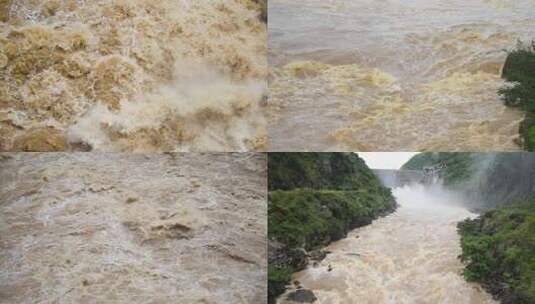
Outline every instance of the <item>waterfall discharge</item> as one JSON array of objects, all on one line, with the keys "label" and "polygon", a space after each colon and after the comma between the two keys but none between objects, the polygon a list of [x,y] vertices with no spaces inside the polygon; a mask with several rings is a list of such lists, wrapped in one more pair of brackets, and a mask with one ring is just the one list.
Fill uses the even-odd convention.
[{"label": "waterfall discharge", "polygon": [[[468,283],[461,275],[463,266],[457,257],[461,252],[456,226],[457,222],[476,215],[464,208],[461,197],[444,189],[438,183],[427,187],[419,183],[396,188],[392,191],[400,205],[395,213],[376,220],[370,225],[353,230],[346,238],[331,244],[327,249],[331,253],[321,262],[298,273],[294,277],[304,288],[312,290],[320,303],[355,303],[355,298],[360,303],[404,303],[408,304],[443,303],[467,303],[471,304],[496,303],[492,297],[475,284]],[[284,295],[280,298],[279,303],[290,303]]]}]

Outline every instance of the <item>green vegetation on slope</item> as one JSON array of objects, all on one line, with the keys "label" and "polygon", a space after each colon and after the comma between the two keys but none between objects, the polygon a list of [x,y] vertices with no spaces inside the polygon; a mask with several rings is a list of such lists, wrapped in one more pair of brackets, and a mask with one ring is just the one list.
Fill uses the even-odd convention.
[{"label": "green vegetation on slope", "polygon": [[365,188],[374,188],[381,187],[376,177],[370,169],[366,166],[365,162],[354,153],[270,153],[268,159],[268,184],[269,190],[289,190],[299,188],[342,190],[351,190]]},{"label": "green vegetation on slope", "polygon": [[503,207],[488,212],[476,219],[472,220],[468,219],[458,224],[458,229],[461,236],[462,254],[461,259],[466,265],[464,276],[470,281],[475,281],[480,283],[490,292],[501,300],[505,304],[522,304],[535,303],[535,199],[525,200],[522,204]]},{"label": "green vegetation on slope", "polygon": [[269,238],[292,247],[301,247],[308,251],[324,246],[332,241],[343,238],[349,230],[368,224],[379,215],[392,211],[395,207],[389,188],[369,191],[365,189],[356,191],[318,190],[305,189],[286,191],[279,190],[270,192],[269,197]]},{"label": "green vegetation on slope", "polygon": [[469,178],[470,178],[472,172],[471,168],[474,161],[474,154],[465,152],[461,153],[451,152],[428,152],[424,153],[421,153],[414,156],[406,163],[401,168],[405,170],[421,170],[425,167],[432,166],[443,163],[448,166],[441,176],[443,178],[445,185],[452,185],[460,183]]},{"label": "green vegetation on slope", "polygon": [[527,113],[525,118],[520,127],[520,134],[522,139],[522,143],[525,149],[529,151],[535,151],[535,53],[534,45],[533,41],[531,46],[527,47],[520,44],[517,49],[509,53],[503,69],[502,77],[512,84],[498,91],[506,105],[523,109]]},{"label": "green vegetation on slope", "polygon": [[268,210],[269,261],[268,274],[268,283],[269,303],[274,303],[276,297],[284,292],[286,285],[290,282],[292,273],[300,270],[306,267],[307,252],[323,247],[333,241],[343,238],[349,230],[367,224],[380,215],[391,212],[395,209],[396,204],[390,190],[382,186],[377,178],[358,155],[353,153],[270,153],[268,157],[268,185],[269,189]]},{"label": "green vegetation on slope", "polygon": [[535,112],[528,112],[525,117],[523,121],[521,122],[519,130],[521,135],[523,145],[525,150],[530,151],[535,151]]}]

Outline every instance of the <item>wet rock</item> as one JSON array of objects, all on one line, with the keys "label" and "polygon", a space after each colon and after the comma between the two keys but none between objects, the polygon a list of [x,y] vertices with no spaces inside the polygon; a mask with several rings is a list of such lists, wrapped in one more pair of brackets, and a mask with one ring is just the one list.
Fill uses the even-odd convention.
[{"label": "wet rock", "polygon": [[309,260],[310,259],[314,261],[320,261],[324,259],[327,255],[327,254],[331,252],[325,250],[320,249],[316,250],[313,250],[308,253]]},{"label": "wet rock", "polygon": [[[308,259],[306,251],[302,248],[291,248],[275,241],[268,241],[268,261],[271,268],[279,270],[290,269],[297,271],[304,269],[308,263]],[[269,294],[268,303],[275,303],[275,298],[284,293],[287,284],[290,283],[290,278],[285,279],[280,279],[276,280],[270,279],[268,285],[268,292]]]},{"label": "wet rock", "polygon": [[307,252],[302,248],[290,248],[280,243],[274,241],[270,241],[268,247],[268,259],[270,264],[280,268],[291,267],[297,270],[301,270],[305,268],[308,263]]},{"label": "wet rock", "polygon": [[38,152],[42,152],[65,151],[67,144],[67,140],[65,135],[61,131],[51,127],[44,128],[38,128],[30,130],[24,134],[14,139],[13,151]]},{"label": "wet rock", "polygon": [[295,291],[288,294],[287,299],[294,302],[301,303],[314,303],[317,299],[313,292],[311,290],[305,289],[300,289]]}]

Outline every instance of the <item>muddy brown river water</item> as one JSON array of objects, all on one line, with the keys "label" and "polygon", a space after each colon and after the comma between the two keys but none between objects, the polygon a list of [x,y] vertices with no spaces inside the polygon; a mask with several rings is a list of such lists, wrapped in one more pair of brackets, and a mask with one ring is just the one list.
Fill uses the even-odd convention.
[{"label": "muddy brown river water", "polygon": [[88,150],[112,152],[235,151],[265,150],[266,125],[261,106],[266,85],[265,80],[267,69],[266,24],[259,19],[260,9],[255,2],[248,0],[164,0],[160,1],[138,0],[52,0],[48,1],[22,0],[2,0],[0,4],[0,151],[40,151]]},{"label": "muddy brown river water", "polygon": [[349,150],[372,151],[459,150],[519,150],[514,142],[522,114],[503,105],[496,91],[505,84],[499,77],[507,50],[515,47],[518,39],[528,41],[535,37],[535,2],[527,0],[357,0],[302,1],[274,0],[269,2],[269,58],[271,70],[270,89],[270,113],[269,136],[272,150],[300,151]]},{"label": "muddy brown river water", "polygon": [[[370,225],[351,231],[346,238],[331,244],[327,249],[332,252],[316,266],[310,266],[305,270],[298,273],[293,277],[305,288],[313,290],[319,304],[347,304],[351,303],[368,304],[433,304],[437,303],[448,304],[464,303],[471,304],[486,304],[497,303],[477,285],[466,282],[461,275],[462,265],[457,257],[461,252],[456,226],[456,222],[475,215],[457,204],[456,197],[440,190],[430,190],[418,185],[395,189],[394,194],[400,206],[395,213],[375,221]],[[293,303],[285,299],[283,294],[278,303],[282,304]]]},{"label": "muddy brown river water", "polygon": [[182,154],[20,153],[16,154],[0,154],[0,303],[194,303],[203,304],[226,303],[262,303],[266,298],[266,236],[267,232],[266,207],[266,160],[264,155],[244,153],[203,154],[191,153]]}]

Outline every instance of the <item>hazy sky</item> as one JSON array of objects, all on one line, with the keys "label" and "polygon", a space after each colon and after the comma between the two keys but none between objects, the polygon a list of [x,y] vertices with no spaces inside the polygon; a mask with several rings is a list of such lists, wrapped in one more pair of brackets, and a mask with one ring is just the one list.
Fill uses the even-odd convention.
[{"label": "hazy sky", "polygon": [[398,169],[405,163],[413,156],[419,153],[413,152],[357,152],[360,157],[363,158],[368,166],[373,169]]}]

